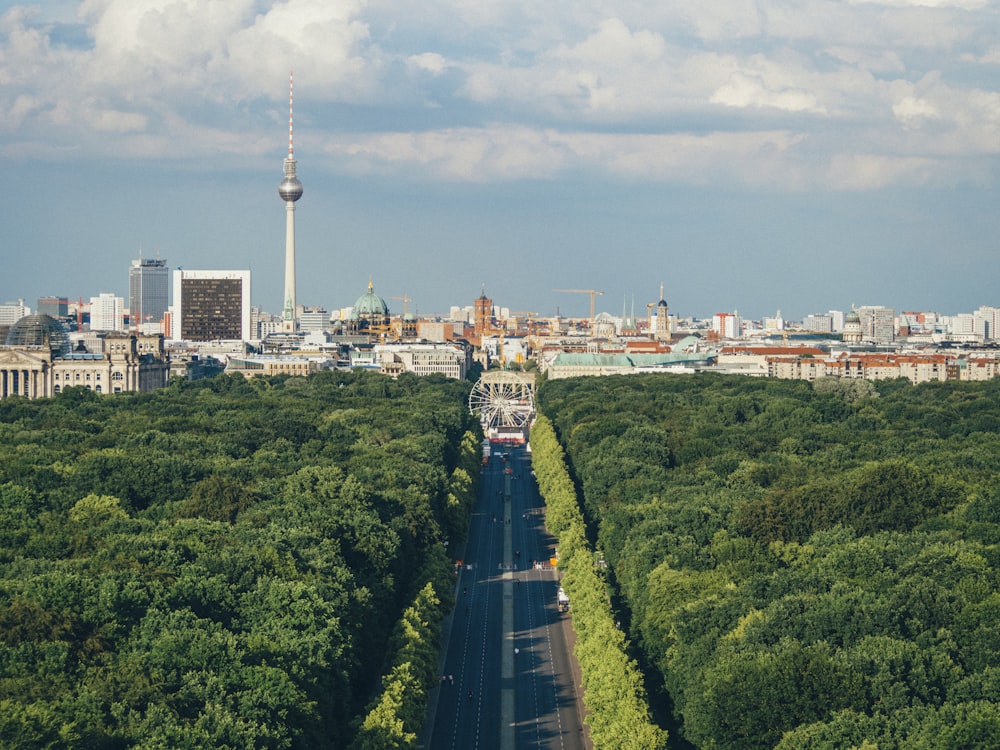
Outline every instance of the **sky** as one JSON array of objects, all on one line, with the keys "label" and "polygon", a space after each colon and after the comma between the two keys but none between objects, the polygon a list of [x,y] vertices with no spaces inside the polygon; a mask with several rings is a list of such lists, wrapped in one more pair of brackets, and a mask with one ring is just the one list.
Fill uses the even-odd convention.
[{"label": "sky", "polygon": [[163,257],[173,269],[252,269],[252,303],[279,314],[283,295],[285,207],[277,192],[287,148],[289,72],[294,71],[294,147],[304,194],[295,211],[298,302],[334,310],[351,305],[371,281],[393,311],[441,313],[485,294],[513,312],[586,316],[591,296],[555,289],[597,289],[596,310],[641,315],[663,292],[673,315],[703,317],[720,312],[799,319],[808,314],[866,304],[953,314],[1000,302],[1000,0],[389,0],[48,0],[33,6],[0,0],[0,302],[51,295],[88,299],[105,291],[127,296],[128,267],[134,257]]}]

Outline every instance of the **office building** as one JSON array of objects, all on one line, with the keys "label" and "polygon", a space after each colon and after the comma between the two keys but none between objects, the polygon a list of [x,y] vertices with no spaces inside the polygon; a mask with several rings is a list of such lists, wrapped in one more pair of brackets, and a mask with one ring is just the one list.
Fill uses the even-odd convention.
[{"label": "office building", "polygon": [[90,301],[90,331],[124,331],[124,299],[111,293],[102,293],[97,297],[92,297]]},{"label": "office building", "polygon": [[829,314],[810,314],[805,317],[802,324],[803,330],[810,332],[828,334],[833,332],[833,317]]},{"label": "office building", "polygon": [[24,299],[20,299],[15,302],[10,302],[0,305],[0,325],[5,326],[11,326],[22,318],[30,314],[31,310],[24,303]]},{"label": "office building", "polygon": [[301,330],[305,332],[322,332],[328,330],[330,326],[330,315],[323,307],[305,307],[299,316],[299,325]]},{"label": "office building", "polygon": [[251,312],[250,297],[251,276],[249,270],[196,270],[176,269],[173,274],[173,290],[174,302],[171,320],[171,338],[176,341],[246,341],[252,339],[250,321]]},{"label": "office building", "polygon": [[155,324],[157,331],[161,330],[160,326],[169,304],[169,270],[166,260],[141,258],[132,260],[129,272],[129,298],[128,303],[132,329],[138,329],[144,324]]},{"label": "office building", "polygon": [[69,314],[69,303],[66,297],[49,296],[38,298],[36,312],[40,314],[46,314],[54,318],[66,318]]},{"label": "office building", "polygon": [[895,337],[895,314],[892,308],[881,306],[863,306],[856,309],[861,324],[863,340],[878,345],[892,344]]}]

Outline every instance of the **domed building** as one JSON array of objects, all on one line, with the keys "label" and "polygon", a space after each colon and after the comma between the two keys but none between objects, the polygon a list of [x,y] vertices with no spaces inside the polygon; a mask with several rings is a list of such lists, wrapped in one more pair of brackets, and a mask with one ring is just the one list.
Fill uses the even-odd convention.
[{"label": "domed building", "polygon": [[845,315],[842,337],[845,344],[860,344],[862,341],[862,326],[860,316],[856,310],[853,309]]},{"label": "domed building", "polygon": [[383,329],[389,324],[389,310],[386,301],[374,292],[373,282],[370,277],[367,292],[357,299],[353,307],[348,320],[349,327],[355,332],[362,332]]},{"label": "domed building", "polygon": [[68,331],[62,322],[46,314],[34,314],[20,318],[11,328],[0,351],[0,399],[16,395],[32,399],[52,396],[71,386],[83,387],[99,393],[113,393],[131,391],[146,392],[166,385],[169,374],[169,361],[165,353],[162,335],[140,336],[122,333],[105,333],[98,337],[100,352],[73,351]]},{"label": "domed building", "polygon": [[11,347],[47,348],[53,357],[69,356],[71,347],[68,329],[62,321],[58,320],[47,314],[32,314],[20,318],[11,328],[6,338],[5,345]]}]

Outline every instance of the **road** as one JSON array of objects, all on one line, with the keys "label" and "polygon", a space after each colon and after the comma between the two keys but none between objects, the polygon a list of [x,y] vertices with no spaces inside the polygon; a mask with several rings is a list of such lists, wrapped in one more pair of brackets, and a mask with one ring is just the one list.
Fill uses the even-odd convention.
[{"label": "road", "polygon": [[578,669],[571,653],[572,633],[568,615],[556,611],[557,572],[547,564],[555,552],[554,542],[544,529],[544,508],[531,472],[529,456],[523,447],[502,448],[503,458],[496,451],[483,471],[457,586],[458,594],[442,668],[443,679],[433,699],[427,746],[436,750],[556,748],[570,750],[590,748],[582,721]]}]

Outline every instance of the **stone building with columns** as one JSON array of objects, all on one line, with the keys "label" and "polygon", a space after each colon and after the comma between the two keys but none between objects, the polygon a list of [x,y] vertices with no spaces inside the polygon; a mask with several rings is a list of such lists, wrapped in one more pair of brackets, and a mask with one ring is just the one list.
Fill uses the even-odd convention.
[{"label": "stone building with columns", "polygon": [[61,322],[47,315],[28,315],[15,323],[0,350],[0,398],[22,396],[30,399],[54,396],[68,387],[81,386],[98,393],[147,392],[166,385],[169,377],[169,363],[161,334],[145,336],[112,331],[100,336],[88,349],[72,348],[67,330]]}]

